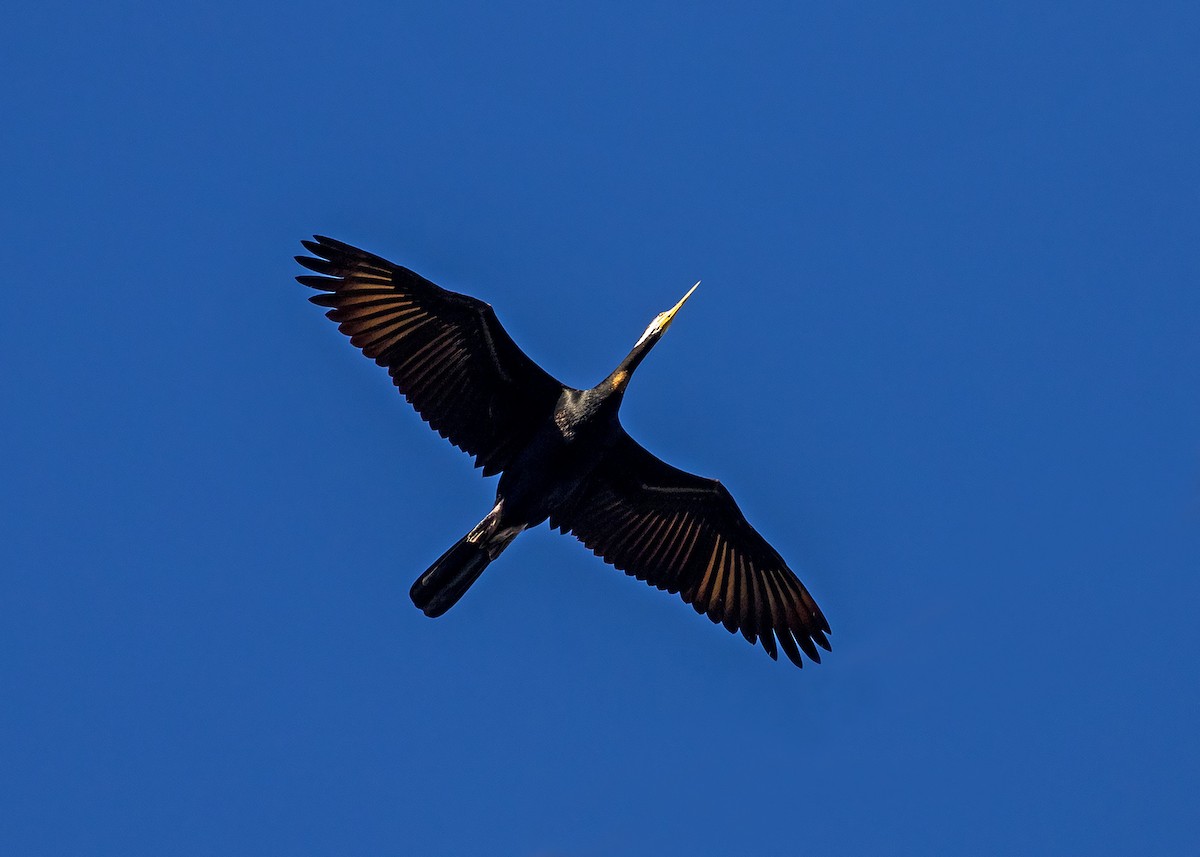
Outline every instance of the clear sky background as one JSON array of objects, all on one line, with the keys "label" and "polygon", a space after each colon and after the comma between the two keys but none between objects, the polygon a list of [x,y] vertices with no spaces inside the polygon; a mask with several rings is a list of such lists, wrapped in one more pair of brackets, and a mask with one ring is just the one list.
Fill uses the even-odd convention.
[{"label": "clear sky background", "polygon": [[[39,3],[8,10],[0,40],[0,221],[4,244],[0,503],[0,852],[13,855],[326,854],[521,857],[795,854],[1195,854],[1200,837],[1200,60],[1200,8],[1193,2],[736,4],[217,3],[181,8],[152,4]],[[545,529],[525,534],[444,619],[426,620],[407,601],[410,581],[487,512],[494,487],[412,413],[380,369],[354,351],[293,280],[298,241],[316,231],[358,244],[492,303],[519,345],[565,382],[588,387],[609,372],[655,314],[704,282],[632,383],[623,412],[629,431],[669,462],[721,480],[809,586],[831,621],[833,653],[798,672]]]}]

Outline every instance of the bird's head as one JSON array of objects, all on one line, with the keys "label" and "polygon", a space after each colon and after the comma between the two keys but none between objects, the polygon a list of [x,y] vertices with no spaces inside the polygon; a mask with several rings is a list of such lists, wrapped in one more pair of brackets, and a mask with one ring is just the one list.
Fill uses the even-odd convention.
[{"label": "bird's head", "polygon": [[679,302],[670,309],[658,314],[647,328],[635,346],[639,346],[651,339],[656,339],[662,336],[670,325],[674,317],[699,285],[698,281],[683,297]]},{"label": "bird's head", "polygon": [[663,335],[680,309],[699,285],[698,281],[683,297],[677,304],[670,309],[660,313],[656,316],[638,340],[629,354],[604,383],[620,398],[629,382],[630,376],[645,356]]}]

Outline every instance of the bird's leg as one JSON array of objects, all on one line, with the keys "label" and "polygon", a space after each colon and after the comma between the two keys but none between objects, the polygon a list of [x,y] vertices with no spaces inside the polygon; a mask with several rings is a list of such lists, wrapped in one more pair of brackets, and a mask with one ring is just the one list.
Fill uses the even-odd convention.
[{"label": "bird's leg", "polygon": [[466,541],[472,544],[481,544],[487,551],[489,560],[493,560],[525,529],[525,525],[504,522],[504,500],[500,499],[484,519],[466,535]]}]

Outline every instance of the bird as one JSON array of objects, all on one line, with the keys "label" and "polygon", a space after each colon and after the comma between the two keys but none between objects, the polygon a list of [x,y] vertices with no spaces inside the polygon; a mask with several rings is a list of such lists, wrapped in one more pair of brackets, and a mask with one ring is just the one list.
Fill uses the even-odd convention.
[{"label": "bird", "polygon": [[620,423],[619,411],[633,373],[663,336],[696,286],[671,308],[656,315],[620,364],[595,387],[580,390],[561,383],[526,355],[503,328],[489,303],[441,287],[408,269],[341,241],[317,235],[300,243],[312,255],[294,257],[309,273],[295,279],[318,292],[310,297],[363,354],[387,370],[394,385],[430,427],[470,456],[485,477],[500,474],[494,504],[485,517],[416,579],[409,592],[414,605],[429,617],[439,617],[453,606],[521,532],[548,522],[551,529],[574,535],[597,556],[628,575],[673,594],[716,623],[758,645],[775,661],[780,649],[797,668],[805,665],[800,651],[819,664],[819,648],[829,651],[829,624],[809,592],[769,542],[750,525],[724,484],[668,465],[632,438]]}]

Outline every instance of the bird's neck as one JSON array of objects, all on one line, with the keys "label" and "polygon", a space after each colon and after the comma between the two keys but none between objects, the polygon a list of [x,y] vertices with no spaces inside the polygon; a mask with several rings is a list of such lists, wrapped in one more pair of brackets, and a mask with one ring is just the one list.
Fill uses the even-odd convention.
[{"label": "bird's neck", "polygon": [[644,336],[614,370],[599,386],[609,395],[619,398],[623,395],[633,373],[657,341],[657,337],[651,336]]}]

